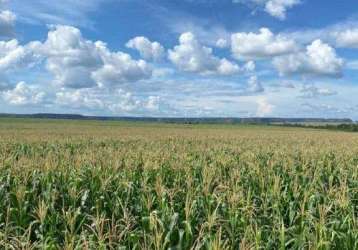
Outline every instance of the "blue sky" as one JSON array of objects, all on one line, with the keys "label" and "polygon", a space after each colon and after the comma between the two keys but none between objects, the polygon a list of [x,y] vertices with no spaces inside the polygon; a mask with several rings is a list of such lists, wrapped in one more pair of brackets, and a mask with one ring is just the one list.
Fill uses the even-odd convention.
[{"label": "blue sky", "polygon": [[353,0],[328,1],[320,0],[91,0],[84,1],[72,0],[53,1],[42,0],[0,0],[0,113],[34,113],[41,112],[120,116],[125,115],[141,116],[242,117],[289,117],[358,118],[358,4]]}]

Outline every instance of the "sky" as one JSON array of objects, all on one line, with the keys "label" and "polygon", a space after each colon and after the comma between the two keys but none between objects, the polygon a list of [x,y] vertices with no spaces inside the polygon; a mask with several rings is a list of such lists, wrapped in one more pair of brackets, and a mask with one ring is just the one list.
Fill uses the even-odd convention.
[{"label": "sky", "polygon": [[356,0],[136,0],[63,0],[59,1],[37,0],[0,0],[0,113],[65,113],[89,115],[164,117],[295,117],[348,118],[358,120],[358,4]]}]

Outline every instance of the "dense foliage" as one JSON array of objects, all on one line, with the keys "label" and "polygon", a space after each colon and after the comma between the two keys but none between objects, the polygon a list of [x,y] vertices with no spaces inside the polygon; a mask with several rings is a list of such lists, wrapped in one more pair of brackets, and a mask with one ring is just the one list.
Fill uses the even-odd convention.
[{"label": "dense foliage", "polygon": [[357,134],[292,128],[247,126],[202,126],[97,122],[16,120],[0,120],[0,248],[17,249],[243,249],[358,249],[358,138]]}]

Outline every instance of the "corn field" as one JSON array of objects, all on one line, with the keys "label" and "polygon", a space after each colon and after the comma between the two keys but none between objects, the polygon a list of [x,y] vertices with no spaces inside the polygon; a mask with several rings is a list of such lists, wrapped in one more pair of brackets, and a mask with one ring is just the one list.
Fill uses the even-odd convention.
[{"label": "corn field", "polygon": [[204,249],[358,249],[358,135],[354,133],[279,127],[218,125],[178,125],[114,122],[70,121],[15,119],[0,119],[0,249]]}]

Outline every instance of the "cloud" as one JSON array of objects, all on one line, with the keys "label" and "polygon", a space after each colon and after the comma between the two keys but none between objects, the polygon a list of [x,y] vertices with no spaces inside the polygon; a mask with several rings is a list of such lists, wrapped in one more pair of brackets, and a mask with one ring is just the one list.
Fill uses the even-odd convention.
[{"label": "cloud", "polygon": [[13,37],[15,33],[14,31],[15,27],[16,15],[12,12],[11,11],[6,9],[6,6],[7,0],[0,0],[0,37],[5,38]]},{"label": "cloud", "polygon": [[239,60],[254,59],[264,59],[286,54],[291,53],[299,49],[294,40],[293,40],[281,35],[275,35],[267,28],[261,28],[258,33],[236,33],[232,34],[231,39],[231,46],[232,52],[234,57]]},{"label": "cloud", "polygon": [[286,13],[287,9],[291,8],[296,5],[300,3],[300,1],[298,0],[269,0],[271,1],[267,1],[265,7],[265,11],[271,15],[279,19],[284,20],[286,17]]},{"label": "cloud", "polygon": [[[57,25],[51,27],[46,40],[42,43],[37,41],[24,45],[20,45],[17,40],[0,41],[0,66],[1,80],[0,89],[2,99],[10,105],[37,105],[41,106],[50,104],[72,110],[100,110],[117,114],[141,112],[143,114],[159,112],[159,107],[162,102],[159,97],[153,95],[138,98],[133,96],[130,92],[117,89],[123,84],[127,84],[152,77],[152,66],[143,60],[133,60],[130,55],[119,51],[115,52],[108,49],[106,43],[86,40],[78,29],[70,26]],[[34,87],[23,82],[18,83],[14,88],[9,84],[6,75],[18,70],[31,67],[36,64],[42,66],[41,62],[44,62],[44,66],[53,77],[55,91],[48,93],[55,96],[54,100],[49,100],[45,91],[40,91],[38,87]]]},{"label": "cloud", "polygon": [[[172,9],[174,8],[156,8],[156,11],[153,13],[163,27],[165,31],[163,32],[169,32],[169,34],[181,34],[190,32],[194,34],[196,38],[200,41],[205,41],[205,45],[213,47],[218,47],[218,41],[222,42],[230,40],[230,33],[225,26],[217,22],[217,20],[211,20],[211,18],[206,18],[198,17],[197,15],[182,11],[178,8]],[[211,1],[218,1],[216,0],[208,0]]]},{"label": "cloud", "polygon": [[117,96],[119,97],[115,98],[119,101],[109,104],[108,107],[113,113],[120,113],[118,114],[129,112],[135,112],[138,114],[142,114],[148,115],[148,113],[156,113],[160,112],[160,97],[156,96],[149,96],[148,98],[142,99],[137,98],[132,95],[132,93],[128,92],[121,90],[121,89],[117,91]]},{"label": "cloud", "polygon": [[345,108],[341,108],[331,104],[320,104],[306,103],[301,104],[301,105],[304,109],[308,111],[310,115],[315,114],[322,116],[323,113],[326,116],[333,117],[337,118],[337,115],[346,115],[351,112],[355,112],[355,109],[352,107]]},{"label": "cloud", "polygon": [[160,107],[160,102],[161,100],[159,96],[149,96],[147,101],[144,104],[144,108],[150,111],[159,111]]},{"label": "cloud", "polygon": [[105,90],[95,89],[73,89],[71,90],[67,90],[56,93],[55,104],[69,109],[74,111],[79,110],[96,111],[109,112],[116,115],[123,115],[131,113],[144,114],[148,114],[148,112],[159,112],[161,103],[159,96],[150,96],[146,98],[140,98],[136,97],[130,92],[120,89],[110,92]]},{"label": "cloud", "polygon": [[282,20],[286,19],[286,14],[287,10],[301,3],[301,1],[299,0],[233,0],[234,3],[240,3],[245,4],[253,8],[258,8],[262,9],[266,12],[272,16]]},{"label": "cloud", "polygon": [[257,105],[257,109],[256,114],[258,117],[264,117],[272,113],[275,107],[275,106],[269,103],[265,97],[259,97],[256,101]]},{"label": "cloud", "polygon": [[280,33],[288,37],[289,37],[299,43],[303,44],[307,44],[313,41],[318,39],[327,43],[332,44],[336,47],[343,48],[358,48],[358,20],[355,18],[347,18],[347,19],[325,27],[319,28],[309,28],[290,30],[285,32]]},{"label": "cloud", "polygon": [[113,87],[125,83],[135,82],[142,79],[146,79],[152,77],[152,68],[148,63],[143,60],[133,60],[130,55],[120,52],[113,52],[108,49],[106,44],[100,41],[94,42],[85,39],[77,28],[59,25],[51,27],[45,42],[34,41],[24,45],[20,45],[16,39],[5,41],[0,41],[0,72],[3,76],[11,72],[17,71],[24,68],[29,68],[44,61],[46,68],[54,77],[53,82],[55,86],[71,88],[88,88],[102,86]]},{"label": "cloud", "polygon": [[257,76],[251,76],[248,81],[248,86],[247,91],[251,93],[259,93],[264,92],[264,89],[262,85],[258,80]]},{"label": "cloud", "polygon": [[158,68],[154,68],[152,74],[153,78],[162,78],[167,77],[174,74],[175,73],[175,69],[171,68],[163,67],[156,67]]},{"label": "cloud", "polygon": [[25,67],[29,67],[35,64],[39,58],[34,51],[36,47],[40,44],[36,42],[32,42],[24,46],[19,45],[18,41],[15,39],[8,41],[0,41],[0,73],[4,74],[5,72],[17,70]]},{"label": "cloud", "polygon": [[163,46],[160,43],[156,42],[151,42],[148,38],[141,36],[132,39],[127,42],[126,47],[138,50],[140,54],[144,59],[148,60],[159,61],[163,58],[165,54],[165,50]]},{"label": "cloud", "polygon": [[323,96],[330,96],[335,95],[338,93],[335,91],[333,91],[329,89],[323,88],[319,88],[313,85],[304,85],[300,92],[301,92],[302,95],[299,97],[304,98],[317,98]]},{"label": "cloud", "polygon": [[228,47],[229,46],[229,42],[225,39],[221,38],[217,40],[216,45],[218,48],[222,48],[223,49]]},{"label": "cloud", "polygon": [[179,39],[179,45],[175,46],[173,50],[168,50],[168,57],[171,62],[180,70],[187,72],[191,72],[206,75],[210,74],[229,75],[237,73],[240,69],[239,66],[233,63],[226,59],[221,59],[213,55],[213,52],[211,48],[201,45],[199,41],[196,38],[193,33],[188,32],[181,35]]},{"label": "cloud", "polygon": [[253,61],[248,61],[243,67],[244,70],[248,72],[252,72],[255,71],[256,67],[255,62]]},{"label": "cloud", "polygon": [[238,65],[230,61],[225,58],[221,59],[220,60],[218,63],[217,70],[216,70],[218,74],[225,75],[229,75],[236,74],[240,69]]},{"label": "cloud", "polygon": [[12,105],[34,105],[43,103],[45,101],[46,93],[36,88],[28,86],[25,82],[19,82],[14,89],[8,90],[3,92],[2,95],[3,99],[8,103]]},{"label": "cloud", "polygon": [[90,18],[90,14],[99,10],[101,5],[112,0],[93,0],[81,1],[65,0],[55,1],[33,0],[29,1],[19,0],[11,0],[11,6],[13,11],[18,14],[20,22],[25,22],[33,24],[52,24],[73,25],[81,27],[93,28],[94,24],[94,20]]},{"label": "cloud", "polygon": [[106,44],[100,41],[94,42],[84,39],[79,29],[69,26],[63,26],[59,25],[53,27],[48,34],[47,40],[36,50],[39,54],[46,58],[47,66],[48,71],[54,76],[54,83],[59,86],[73,88],[88,88],[105,85],[110,86],[115,86],[122,83],[131,82],[150,77],[152,72],[150,67],[144,60],[133,60],[130,55],[120,52],[113,52],[108,49]]},{"label": "cloud", "polygon": [[277,83],[278,82],[276,82],[272,84],[271,83],[271,87],[278,88],[291,89],[295,89],[296,87],[294,83],[290,81],[281,81]]},{"label": "cloud", "polygon": [[332,34],[335,39],[336,39],[336,43],[338,47],[349,48],[358,48],[358,28],[353,28],[355,29],[348,29],[343,31],[339,31],[335,32]]},{"label": "cloud", "polygon": [[13,37],[14,35],[14,30],[15,26],[16,16],[15,14],[8,10],[2,10],[4,11],[0,11],[0,37]]},{"label": "cloud", "polygon": [[102,109],[106,106],[105,105],[101,99],[101,97],[96,95],[97,94],[89,89],[75,89],[77,90],[67,91],[63,91],[56,93],[56,96],[55,103],[61,106],[70,108],[71,109],[91,109],[89,110],[96,109]]},{"label": "cloud", "polygon": [[336,53],[335,49],[319,40],[316,40],[306,47],[306,51],[302,52],[299,52],[275,58],[273,63],[281,75],[289,75],[296,74],[321,76],[340,77],[342,74],[342,68],[344,64],[343,59],[339,58]]},{"label": "cloud", "polygon": [[47,40],[43,43],[38,52],[46,58],[46,67],[50,73],[54,76],[54,83],[59,86],[74,88],[94,87],[96,83],[91,77],[91,73],[101,67],[103,63],[100,53],[100,43],[94,43],[83,38],[81,32],[76,28],[69,26],[62,26],[58,25],[51,28],[48,34]]},{"label": "cloud", "polygon": [[92,72],[92,76],[100,87],[106,86],[107,87],[112,87],[117,86],[121,84],[128,83],[150,78],[152,75],[152,68],[146,61],[142,60],[133,60],[130,55],[120,52],[111,52],[106,48],[102,46],[102,58],[104,63],[102,67],[96,71]]}]

